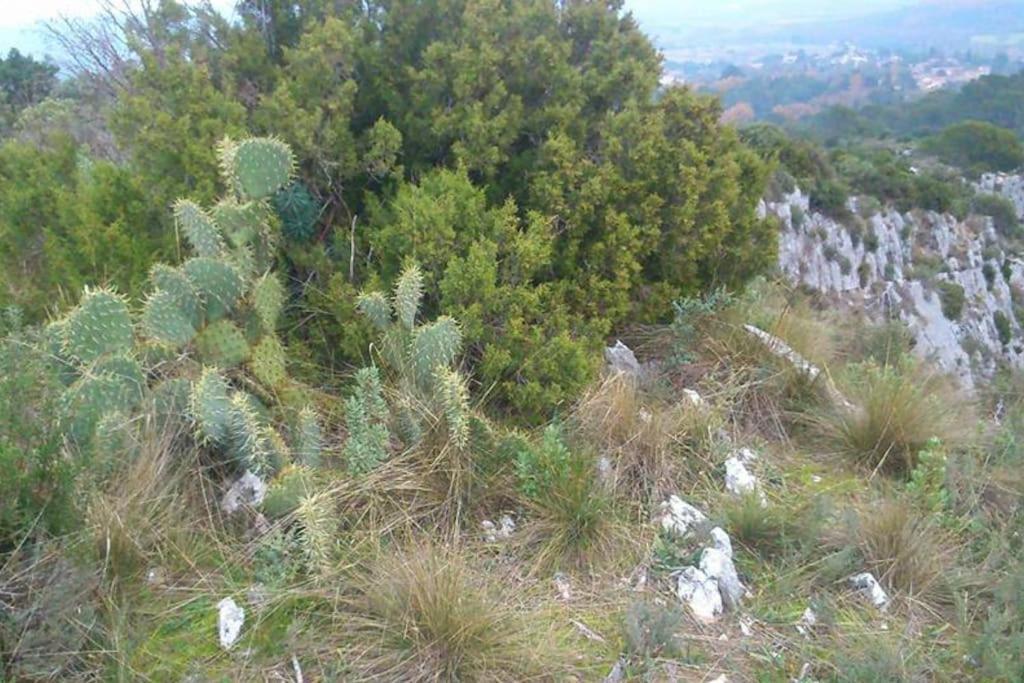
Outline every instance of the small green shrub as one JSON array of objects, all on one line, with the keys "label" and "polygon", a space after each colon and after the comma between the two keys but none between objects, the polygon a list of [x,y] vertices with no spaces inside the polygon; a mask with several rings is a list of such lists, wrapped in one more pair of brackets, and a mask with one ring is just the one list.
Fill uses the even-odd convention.
[{"label": "small green shrub", "polygon": [[993,323],[997,331],[1000,341],[1004,347],[1009,345],[1012,340],[1012,331],[1011,324],[1008,317],[1001,311],[996,311],[993,315]]},{"label": "small green shrub", "polygon": [[1001,195],[989,194],[977,194],[971,201],[970,209],[972,213],[988,216],[992,218],[994,227],[999,234],[1007,239],[1021,236],[1021,228],[1016,208],[1012,202]]},{"label": "small green shrub", "polygon": [[624,617],[623,630],[626,654],[629,659],[643,665],[651,660],[676,657],[681,651],[680,640],[677,632],[682,624],[682,611],[675,606],[642,601],[633,603],[629,606]]},{"label": "small green shrub", "polygon": [[926,449],[932,438],[938,438],[947,444],[959,442],[969,421],[970,408],[952,396],[951,387],[943,377],[928,371],[907,357],[885,366],[872,362],[853,364],[842,375],[841,387],[854,405],[850,408],[835,406],[808,416],[817,433],[839,452],[869,467],[907,475],[918,465],[918,453]]},{"label": "small green shrub", "polygon": [[936,283],[936,289],[940,300],[943,313],[947,319],[954,321],[959,321],[962,315],[965,303],[965,295],[963,287],[957,283],[944,280],[942,280]]}]

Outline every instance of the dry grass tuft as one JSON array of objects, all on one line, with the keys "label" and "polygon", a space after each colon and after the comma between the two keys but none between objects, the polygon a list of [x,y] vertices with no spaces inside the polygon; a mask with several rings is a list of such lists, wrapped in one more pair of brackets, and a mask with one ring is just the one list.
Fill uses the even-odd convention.
[{"label": "dry grass tuft", "polygon": [[934,516],[924,516],[905,502],[892,500],[885,500],[878,503],[863,507],[841,532],[843,546],[854,548],[864,561],[864,570],[873,572],[878,579],[889,588],[900,593],[902,597],[936,607],[952,605],[955,585],[954,572],[958,551],[956,539],[941,528]]},{"label": "dry grass tuft", "polygon": [[419,681],[485,681],[506,682],[554,679],[569,669],[569,659],[549,633],[531,637],[534,627],[512,593],[499,594],[497,580],[485,581],[485,574],[474,570],[463,556],[453,550],[420,546],[379,557],[352,606],[354,611],[345,658],[349,661],[349,674],[358,680]]},{"label": "dry grass tuft", "polygon": [[616,493],[643,504],[662,499],[666,494],[676,490],[678,481],[690,474],[691,464],[690,457],[703,454],[711,441],[716,419],[710,406],[695,407],[685,399],[669,403],[649,400],[631,378],[620,373],[603,378],[587,392],[576,407],[571,420],[579,436],[594,451],[608,459]]},{"label": "dry grass tuft", "polygon": [[939,438],[946,446],[955,446],[963,441],[970,424],[972,410],[962,397],[955,394],[951,385],[945,378],[907,358],[900,363],[885,367],[869,362],[848,367],[843,388],[845,395],[855,404],[853,409],[831,406],[809,413],[807,419],[810,426],[831,448],[876,471],[884,471],[905,476],[916,466],[919,453],[932,438]]}]

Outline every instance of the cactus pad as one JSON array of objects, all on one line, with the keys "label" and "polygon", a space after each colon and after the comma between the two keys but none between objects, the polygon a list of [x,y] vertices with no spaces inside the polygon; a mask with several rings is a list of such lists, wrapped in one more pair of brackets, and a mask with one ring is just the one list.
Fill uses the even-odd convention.
[{"label": "cactus pad", "polygon": [[271,274],[267,274],[257,282],[253,289],[252,296],[252,304],[259,316],[266,332],[271,333],[277,328],[277,322],[284,305],[285,295],[284,289],[277,277]]},{"label": "cactus pad", "polygon": [[396,284],[394,299],[395,314],[399,323],[408,330],[413,329],[423,293],[423,276],[418,266],[409,266],[403,271]]},{"label": "cactus pad", "polygon": [[293,434],[294,452],[297,463],[311,467],[318,467],[321,463],[323,444],[322,430],[315,411],[307,406],[300,410]]},{"label": "cactus pad", "polygon": [[192,317],[186,309],[179,305],[177,298],[167,290],[156,290],[147,300],[144,306],[141,319],[141,325],[143,332],[147,337],[171,346],[179,348],[189,343],[196,336],[196,330],[192,322]]},{"label": "cactus pad", "polygon": [[244,392],[238,392],[230,400],[228,427],[228,454],[237,463],[240,468],[248,470],[261,477],[266,476],[270,467],[270,453],[265,431],[256,413]]},{"label": "cactus pad", "polygon": [[391,320],[391,308],[384,295],[378,292],[360,294],[357,303],[358,310],[369,319],[372,324],[379,329],[383,330],[387,328]]},{"label": "cactus pad", "polygon": [[213,321],[222,318],[235,307],[245,290],[245,282],[239,270],[227,262],[215,259],[198,257],[188,260],[183,267],[184,273],[199,295],[205,307],[207,321]]},{"label": "cactus pad", "polygon": [[173,208],[176,224],[185,236],[189,244],[198,256],[212,258],[217,256],[223,251],[223,238],[217,226],[211,218],[202,208],[190,200],[180,199],[175,204]]},{"label": "cactus pad", "polygon": [[286,378],[286,357],[284,348],[276,337],[271,335],[266,335],[261,340],[252,350],[248,365],[252,373],[260,383],[269,388],[273,388],[282,384]]},{"label": "cactus pad", "polygon": [[230,368],[238,366],[250,356],[250,348],[241,330],[230,320],[222,319],[210,324],[196,336],[195,345],[198,357],[205,364],[221,368]]},{"label": "cactus pad", "polygon": [[222,171],[237,193],[246,199],[261,199],[269,197],[290,182],[295,163],[291,150],[284,142],[271,138],[250,138],[236,142],[226,139],[221,144],[219,150]]},{"label": "cactus pad", "polygon": [[267,218],[264,204],[260,202],[239,202],[232,198],[223,198],[212,208],[212,215],[215,222],[232,246],[238,248],[252,243],[259,233]]},{"label": "cactus pad", "polygon": [[133,341],[132,322],[127,305],[121,297],[113,292],[105,289],[93,290],[87,289],[80,304],[69,314],[64,326],[64,352],[70,357],[83,364],[87,364],[107,353],[125,352],[131,349]]},{"label": "cactus pad", "polygon": [[453,363],[460,349],[461,343],[461,333],[454,319],[447,317],[442,317],[429,324],[417,328],[413,336],[410,352],[417,384],[425,389],[431,386],[437,368],[447,368]]},{"label": "cactus pad", "polygon": [[232,416],[232,403],[227,382],[216,369],[206,368],[200,378],[192,387],[190,399],[190,411],[198,427],[198,437],[204,441],[224,445],[228,443]]},{"label": "cactus pad", "polygon": [[91,440],[97,425],[106,414],[117,412],[128,414],[141,402],[143,387],[142,371],[134,360],[124,357],[105,359],[88,369],[61,397],[60,414],[64,430],[71,440],[83,446]]}]

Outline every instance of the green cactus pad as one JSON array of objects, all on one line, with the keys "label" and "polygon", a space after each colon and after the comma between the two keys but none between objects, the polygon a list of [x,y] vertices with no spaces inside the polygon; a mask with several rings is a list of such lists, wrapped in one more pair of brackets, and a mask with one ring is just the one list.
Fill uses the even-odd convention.
[{"label": "green cactus pad", "polygon": [[196,335],[196,330],[192,322],[192,318],[187,309],[182,308],[174,295],[165,290],[156,290],[147,300],[144,306],[141,319],[141,327],[145,336],[173,347],[179,348],[189,343]]},{"label": "green cactus pad", "polygon": [[314,480],[313,473],[301,466],[289,466],[284,468],[270,484],[263,505],[263,512],[271,519],[279,519],[293,513],[298,507],[303,498],[307,497],[313,492]]},{"label": "green cactus pad", "polygon": [[61,397],[60,411],[62,430],[71,440],[82,446],[88,444],[94,434],[96,426],[106,414],[118,412],[129,415],[142,400],[143,380],[141,369],[134,360],[124,357],[111,357],[89,368]]},{"label": "green cactus pad", "polygon": [[132,320],[126,303],[120,296],[111,291],[102,289],[92,290],[87,289],[80,304],[67,317],[64,327],[64,352],[81,364],[87,364],[107,353],[125,352],[131,349],[133,341]]},{"label": "green cactus pad", "polygon": [[395,314],[399,323],[408,330],[412,330],[415,324],[415,320],[423,294],[423,276],[418,266],[409,266],[402,273],[395,287],[394,302]]},{"label": "green cactus pad", "polygon": [[267,335],[253,348],[248,365],[252,373],[260,383],[269,388],[273,388],[282,384],[287,377],[286,368],[286,356],[285,351],[279,340],[271,335]]},{"label": "green cactus pad", "polygon": [[224,245],[222,236],[217,226],[211,218],[202,208],[190,200],[180,199],[174,205],[173,212],[177,225],[196,254],[201,257],[214,258],[221,254]]},{"label": "green cactus pad", "polygon": [[182,270],[162,264],[156,264],[149,275],[155,290],[163,291],[173,298],[176,305],[195,329],[202,325],[202,303],[196,289]]},{"label": "green cactus pad", "polygon": [[389,304],[384,295],[379,292],[361,293],[358,298],[357,305],[359,312],[366,316],[375,327],[382,330],[386,329],[391,321],[391,309]]},{"label": "green cactus pad", "polygon": [[245,291],[245,282],[239,270],[227,262],[215,259],[196,257],[188,260],[183,267],[183,271],[199,295],[205,307],[206,319],[211,322],[222,318],[233,309]]},{"label": "green cactus pad", "polygon": [[228,455],[240,468],[248,470],[261,477],[268,475],[270,455],[264,427],[244,392],[237,392],[230,400],[228,427]]},{"label": "green cactus pad", "polygon": [[417,328],[412,338],[410,353],[417,383],[422,389],[426,389],[432,385],[435,373],[438,368],[447,368],[453,363],[460,349],[461,343],[461,333],[456,321],[448,317],[442,317],[429,324]]},{"label": "green cactus pad", "polygon": [[221,143],[219,151],[222,171],[237,193],[246,199],[260,199],[267,198],[289,183],[294,169],[294,158],[287,144],[272,138],[250,138],[237,142],[226,140]]},{"label": "green cactus pad", "polygon": [[296,461],[300,464],[310,467],[319,467],[322,459],[323,439],[322,430],[316,412],[308,406],[300,410],[293,434],[293,449]]},{"label": "green cactus pad", "polygon": [[223,319],[210,324],[197,335],[195,341],[195,346],[199,359],[205,364],[221,368],[230,368],[238,366],[250,356],[250,348],[241,330],[231,320]]},{"label": "green cactus pad", "polygon": [[276,330],[277,322],[284,305],[285,297],[285,291],[278,278],[272,274],[268,273],[255,284],[252,294],[252,304],[259,316],[266,332],[272,333]]},{"label": "green cactus pad", "polygon": [[212,210],[213,219],[232,246],[236,248],[251,244],[259,234],[267,219],[265,206],[259,202],[239,202],[232,198],[224,198],[217,203]]},{"label": "green cactus pad", "polygon": [[291,463],[291,454],[286,441],[275,428],[269,425],[264,425],[263,430],[263,436],[265,440],[267,451],[267,461],[265,470],[265,474],[269,476],[276,475],[283,468]]},{"label": "green cactus pad", "polygon": [[225,446],[229,441],[232,404],[227,381],[216,369],[205,368],[199,380],[192,387],[189,401],[191,414],[198,427],[198,435],[201,440]]}]

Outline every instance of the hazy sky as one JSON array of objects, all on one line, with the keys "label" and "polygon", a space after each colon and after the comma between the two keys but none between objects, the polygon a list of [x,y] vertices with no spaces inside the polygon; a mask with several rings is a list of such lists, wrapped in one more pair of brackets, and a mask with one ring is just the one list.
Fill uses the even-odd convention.
[{"label": "hazy sky", "polygon": [[[674,28],[689,26],[739,26],[765,22],[771,23],[829,16],[836,17],[911,4],[916,0],[860,0],[856,2],[840,3],[823,0],[626,0],[627,9],[632,10],[647,31],[656,34],[659,27]],[[0,14],[0,52],[12,47],[35,52],[43,48],[40,38],[33,26],[37,22],[63,14],[87,16],[95,12],[98,4],[96,0],[0,0],[4,6]],[[213,0],[216,6],[228,9],[234,4],[233,0]]]}]

